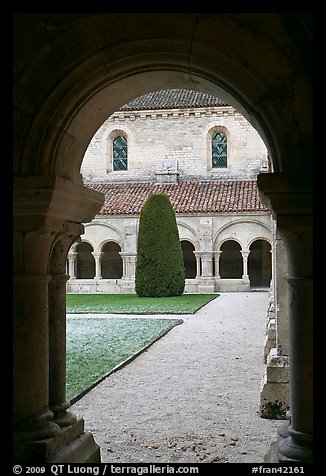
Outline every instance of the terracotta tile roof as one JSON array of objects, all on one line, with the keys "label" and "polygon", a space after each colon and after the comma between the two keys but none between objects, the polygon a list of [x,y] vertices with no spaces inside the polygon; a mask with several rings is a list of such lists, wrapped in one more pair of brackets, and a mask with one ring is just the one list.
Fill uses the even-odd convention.
[{"label": "terracotta tile roof", "polygon": [[228,106],[222,100],[208,94],[197,91],[182,89],[171,89],[167,90],[157,91],[139,97],[118,109],[122,111],[155,110],[160,109],[189,108],[215,106]]},{"label": "terracotta tile roof", "polygon": [[119,215],[123,214],[136,215],[140,214],[143,205],[149,193],[159,193],[163,192],[167,193],[174,209],[176,213],[186,214],[189,213],[225,213],[260,212],[269,210],[263,206],[259,200],[257,185],[255,180],[230,180],[228,181],[188,181],[170,184],[166,183],[146,182],[114,183],[89,183],[85,185],[105,195],[105,202],[99,214],[104,215]]}]

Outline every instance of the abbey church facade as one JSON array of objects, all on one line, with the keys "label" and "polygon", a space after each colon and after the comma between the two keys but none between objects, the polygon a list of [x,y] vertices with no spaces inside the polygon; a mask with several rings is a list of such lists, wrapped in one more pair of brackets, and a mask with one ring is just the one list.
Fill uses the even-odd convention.
[{"label": "abbey church facade", "polygon": [[269,287],[272,276],[272,220],[269,210],[260,203],[257,190],[256,179],[258,173],[267,172],[269,168],[266,148],[258,133],[241,114],[228,104],[207,94],[189,90],[165,90],[148,94],[128,103],[108,118],[94,136],[85,154],[81,169],[85,185],[104,194],[105,202],[93,221],[85,224],[85,232],[80,242],[73,245],[68,255],[68,292],[105,293],[135,292],[135,267],[137,256],[137,233],[140,211],[149,193],[167,192],[175,211],[186,271],[186,292],[197,293],[232,291],[246,291],[254,288]]}]

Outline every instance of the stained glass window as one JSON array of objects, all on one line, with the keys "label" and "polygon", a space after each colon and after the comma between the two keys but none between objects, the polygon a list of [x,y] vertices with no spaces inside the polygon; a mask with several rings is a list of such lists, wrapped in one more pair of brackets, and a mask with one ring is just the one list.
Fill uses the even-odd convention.
[{"label": "stained glass window", "polygon": [[113,141],[113,171],[127,170],[127,139],[123,136],[117,136]]},{"label": "stained glass window", "polygon": [[223,167],[227,167],[227,139],[225,135],[221,132],[218,132],[213,136],[212,141],[212,167],[214,168]]}]

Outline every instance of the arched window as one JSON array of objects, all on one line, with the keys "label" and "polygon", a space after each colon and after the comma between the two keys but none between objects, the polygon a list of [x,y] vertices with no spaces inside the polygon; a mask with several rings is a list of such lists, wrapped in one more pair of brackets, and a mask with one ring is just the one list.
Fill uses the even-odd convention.
[{"label": "arched window", "polygon": [[127,170],[127,138],[121,135],[116,137],[115,137],[113,141],[113,170],[116,171]]},{"label": "arched window", "polygon": [[227,167],[227,139],[225,135],[221,132],[218,132],[213,135],[212,140],[212,167],[214,168]]}]

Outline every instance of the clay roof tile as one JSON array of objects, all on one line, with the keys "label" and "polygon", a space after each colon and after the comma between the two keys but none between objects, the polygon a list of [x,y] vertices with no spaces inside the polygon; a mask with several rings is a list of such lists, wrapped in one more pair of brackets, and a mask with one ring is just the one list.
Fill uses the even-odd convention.
[{"label": "clay roof tile", "polygon": [[171,203],[176,213],[184,214],[191,213],[231,213],[254,212],[269,211],[266,207],[262,205],[259,199],[257,184],[255,180],[231,180],[227,181],[186,181],[173,184],[159,184],[152,182],[108,183],[86,183],[85,185],[105,195],[105,201],[99,213],[102,215],[139,215],[149,193],[157,193],[166,192],[170,198]]}]

